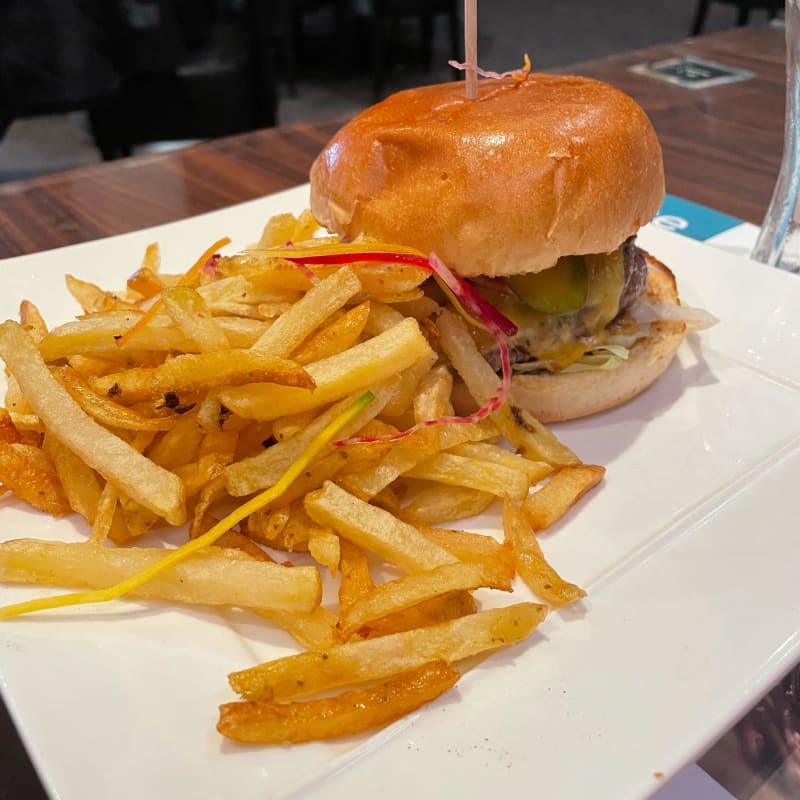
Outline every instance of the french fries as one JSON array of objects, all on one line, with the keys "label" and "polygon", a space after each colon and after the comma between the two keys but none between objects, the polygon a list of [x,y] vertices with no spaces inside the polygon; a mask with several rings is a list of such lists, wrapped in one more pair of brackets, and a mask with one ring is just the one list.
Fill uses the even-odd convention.
[{"label": "french fries", "polygon": [[444,662],[433,662],[392,678],[375,687],[351,691],[329,698],[286,704],[263,702],[243,702],[223,704],[220,708],[220,718],[217,728],[222,735],[239,742],[268,744],[297,743],[355,734],[393,722],[436,698],[454,686],[460,676],[458,672]]},{"label": "french fries", "polygon": [[[321,582],[318,570],[313,567],[287,567],[254,559],[243,553],[210,548],[134,591],[132,596],[171,602],[261,608],[310,613],[320,604]],[[0,580],[17,583],[48,583],[72,587],[103,588],[126,578],[159,560],[164,554],[159,548],[111,548],[91,546],[84,543],[41,542],[36,540],[11,540],[0,545]]]},{"label": "french fries", "polygon": [[70,395],[52,376],[33,341],[21,326],[11,321],[0,324],[0,354],[29,400],[37,416],[47,425],[49,430],[86,463],[137,501],[164,517],[170,524],[181,525],[186,519],[184,486],[178,477],[155,464],[89,417],[75,402]]},{"label": "french fries", "polygon": [[278,659],[229,675],[229,681],[234,691],[246,700],[284,700],[313,694],[364,681],[381,679],[413,669],[434,660],[445,659],[449,664],[483,652],[511,645],[527,637],[546,615],[547,607],[534,603],[518,603],[503,608],[486,610],[465,617],[424,628],[340,645],[321,651],[311,651]]},{"label": "french fries", "polygon": [[[522,641],[545,619],[548,609],[583,598],[584,590],[562,579],[543,554],[535,534],[553,524],[603,477],[603,467],[585,465],[546,428],[511,402],[484,418],[453,421],[463,387],[478,406],[497,390],[498,376],[477,349],[473,329],[425,288],[429,273],[419,266],[365,260],[297,266],[286,259],[305,248],[358,248],[331,238],[309,240],[318,228],[310,215],[280,215],[268,223],[255,250],[228,256],[206,254],[184,275],[167,274],[154,243],[120,292],[68,275],[67,286],[84,314],[50,329],[33,303],[22,301],[19,322],[0,323],[0,354],[9,372],[5,406],[0,415],[0,491],[52,516],[76,515],[87,540],[80,543],[16,539],[0,543],[0,582],[80,588],[105,596],[125,580],[138,600],[243,608],[292,635],[302,651],[230,674],[229,685],[244,699],[221,705],[218,731],[236,742],[275,744],[354,735],[388,723],[443,694],[458,681],[460,661]],[[431,526],[464,520],[503,505],[502,535],[494,536]],[[174,528],[188,521],[187,558],[159,571],[175,540]],[[544,602],[507,602],[506,593],[522,590]],[[346,415],[333,440],[321,437]],[[236,509],[238,528],[228,529],[230,509]]]}]

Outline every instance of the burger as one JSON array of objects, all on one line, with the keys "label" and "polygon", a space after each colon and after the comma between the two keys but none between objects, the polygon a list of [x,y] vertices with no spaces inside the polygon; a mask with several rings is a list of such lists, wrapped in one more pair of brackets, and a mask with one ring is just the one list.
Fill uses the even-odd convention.
[{"label": "burger", "polygon": [[[399,92],[362,112],[340,130],[315,161],[311,171],[311,212],[323,226],[349,240],[380,239],[435,254],[454,272],[473,283],[477,290],[518,328],[508,342],[513,374],[513,400],[545,422],[572,419],[614,407],[639,394],[665,372],[686,331],[681,315],[659,314],[659,310],[679,303],[675,280],[669,269],[636,246],[636,232],[656,214],[665,195],[661,145],[646,114],[632,98],[608,84],[582,77],[530,74],[523,80],[508,78],[480,81],[477,99],[467,99],[462,82],[428,86]],[[498,371],[500,367],[496,342],[482,342],[483,355]]]}]

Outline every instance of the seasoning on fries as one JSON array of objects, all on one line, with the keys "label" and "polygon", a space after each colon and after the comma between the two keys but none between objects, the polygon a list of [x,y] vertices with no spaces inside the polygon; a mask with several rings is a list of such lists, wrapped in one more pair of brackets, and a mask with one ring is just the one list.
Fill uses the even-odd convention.
[{"label": "seasoning on fries", "polygon": [[[393,264],[389,245],[342,244],[335,238],[310,238],[315,231],[308,214],[273,218],[254,250],[227,256],[209,251],[183,276],[163,273],[160,252],[152,245],[124,291],[116,292],[71,276],[66,284],[84,311],[77,320],[49,329],[33,303],[24,300],[19,320],[0,324],[0,353],[10,374],[5,408],[0,419],[0,479],[3,489],[45,513],[83,517],[85,543],[15,540],[0,543],[0,581],[58,586],[83,590],[0,607],[0,619],[51,608],[122,597],[245,608],[294,635],[303,651],[259,665],[245,665],[228,679],[242,700],[221,706],[218,731],[235,741],[270,744],[352,735],[390,722],[446,693],[457,681],[465,659],[524,641],[548,613],[546,604],[504,599],[525,582],[548,605],[579,600],[585,592],[561,578],[545,559],[535,533],[551,524],[602,477],[602,468],[586,466],[542,424],[504,399],[502,381],[474,344],[482,323],[454,302],[429,280],[431,271],[415,263]],[[473,516],[496,502],[505,503],[505,539],[433,526]],[[156,545],[165,532],[188,522],[187,540],[176,549]],[[322,596],[322,569],[336,577],[338,597]],[[468,392],[472,408],[460,417],[455,410]],[[386,252],[384,261],[364,254]]]}]

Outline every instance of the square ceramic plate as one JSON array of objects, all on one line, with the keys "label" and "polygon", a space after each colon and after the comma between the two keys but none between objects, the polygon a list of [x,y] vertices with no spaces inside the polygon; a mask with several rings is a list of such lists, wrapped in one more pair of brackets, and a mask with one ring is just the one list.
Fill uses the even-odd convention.
[{"label": "square ceramic plate", "polygon": [[[0,674],[5,698],[47,787],[60,800],[90,800],[179,797],[253,800],[271,797],[477,797],[539,794],[559,798],[628,798],[648,796],[699,754],[800,657],[797,565],[800,561],[796,496],[800,488],[800,279],[655,229],[646,229],[640,242],[676,271],[686,302],[707,308],[723,320],[717,327],[689,338],[663,379],[638,399],[611,413],[560,426],[556,432],[586,461],[608,467],[605,483],[542,540],[546,551],[564,575],[589,589],[584,611],[553,613],[527,644],[493,657],[468,673],[448,696],[374,736],[288,748],[243,748],[226,743],[215,732],[216,704],[231,699],[226,673],[295,650],[291,641],[243,612],[220,613],[127,602],[39,615],[0,625]],[[64,321],[77,311],[62,284],[64,272],[116,287],[138,266],[145,244],[159,239],[168,270],[183,270],[211,240],[228,233],[239,247],[255,239],[269,214],[305,207],[306,187],[160,228],[3,262],[2,318],[15,316],[20,297],[34,300],[51,323]],[[70,520],[52,520],[3,497],[0,535],[77,539],[83,534]],[[36,593],[25,587],[0,587],[0,603],[17,601]],[[480,524],[496,528],[499,519],[488,516]]]}]

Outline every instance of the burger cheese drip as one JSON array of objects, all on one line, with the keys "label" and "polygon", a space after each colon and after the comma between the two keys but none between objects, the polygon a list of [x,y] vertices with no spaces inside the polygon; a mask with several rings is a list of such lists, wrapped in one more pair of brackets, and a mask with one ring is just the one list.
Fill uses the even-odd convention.
[{"label": "burger cheese drip", "polygon": [[[640,296],[647,282],[647,268],[643,254],[632,237],[612,253],[562,257],[552,268],[535,274],[510,276],[504,279],[477,279],[481,291],[502,313],[517,324],[519,331],[509,342],[512,367],[515,372],[560,371],[582,358],[585,353],[608,342],[608,325]],[[488,343],[484,354],[495,369],[500,369],[499,353],[493,343]]]}]

